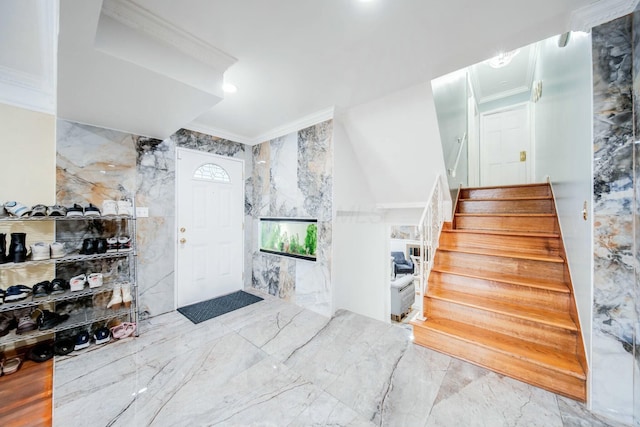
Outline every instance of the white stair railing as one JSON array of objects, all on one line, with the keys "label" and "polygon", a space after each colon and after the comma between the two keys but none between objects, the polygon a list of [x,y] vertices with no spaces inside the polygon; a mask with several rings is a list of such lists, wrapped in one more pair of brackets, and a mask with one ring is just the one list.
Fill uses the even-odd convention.
[{"label": "white stair railing", "polygon": [[420,267],[419,312],[415,319],[423,321],[426,320],[424,316],[423,297],[426,292],[429,275],[433,265],[434,256],[438,246],[440,234],[444,222],[443,199],[443,190],[441,180],[439,173],[432,188],[425,208],[419,223],[419,231],[421,244],[420,261]]}]

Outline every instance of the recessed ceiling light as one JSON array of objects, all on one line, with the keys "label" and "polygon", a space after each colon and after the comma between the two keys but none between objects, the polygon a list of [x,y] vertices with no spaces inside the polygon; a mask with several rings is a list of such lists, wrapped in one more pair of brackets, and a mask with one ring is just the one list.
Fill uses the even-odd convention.
[{"label": "recessed ceiling light", "polygon": [[234,85],[230,83],[225,82],[222,87],[223,91],[226,93],[236,93],[237,91],[237,87]]},{"label": "recessed ceiling light", "polygon": [[507,66],[512,60],[520,51],[520,49],[518,49],[508,52],[501,52],[496,56],[484,62],[493,68],[501,68]]}]

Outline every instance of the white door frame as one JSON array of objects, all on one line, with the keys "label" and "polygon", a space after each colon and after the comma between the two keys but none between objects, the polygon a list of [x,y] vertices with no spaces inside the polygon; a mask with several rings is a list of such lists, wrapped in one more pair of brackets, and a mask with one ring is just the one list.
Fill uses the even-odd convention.
[{"label": "white door frame", "polygon": [[[174,190],[174,278],[174,310],[178,309],[178,246],[179,246],[178,237],[179,220],[178,215],[178,175],[177,171],[178,165],[178,160],[180,152],[190,152],[208,155],[213,159],[219,159],[230,160],[240,162],[242,169],[242,200],[245,200],[246,195],[245,174],[245,163],[244,159],[240,159],[199,150],[190,149],[181,147],[176,147],[174,158],[175,169]],[[245,263],[245,240],[244,236],[245,228],[245,216],[243,211],[242,226],[243,232],[243,236],[241,244],[243,260],[242,265],[242,284],[244,289]]]},{"label": "white door frame", "polygon": [[[525,101],[486,111],[480,113],[479,127],[478,132],[479,138],[478,142],[479,150],[479,164],[482,169],[482,136],[485,117],[494,114],[509,111],[524,106],[526,107],[527,118],[529,122],[529,152],[527,155],[530,162],[530,167],[528,173],[528,182],[531,183],[535,182],[535,145],[533,115],[532,110],[533,110],[531,101]],[[485,185],[481,182],[482,170],[479,171],[480,184]]]}]

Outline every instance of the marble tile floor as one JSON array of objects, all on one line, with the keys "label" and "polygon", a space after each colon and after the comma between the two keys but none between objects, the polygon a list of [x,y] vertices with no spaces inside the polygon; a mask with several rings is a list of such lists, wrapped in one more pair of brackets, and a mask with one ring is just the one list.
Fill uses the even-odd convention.
[{"label": "marble tile floor", "polygon": [[588,413],[581,404],[413,344],[409,327],[387,324],[341,310],[331,319],[265,294],[251,291],[263,297],[263,301],[197,325],[175,312],[148,319],[141,324],[141,336],[102,346],[93,346],[81,353],[56,360],[54,383],[54,427],[84,426],[430,426],[616,426]]}]

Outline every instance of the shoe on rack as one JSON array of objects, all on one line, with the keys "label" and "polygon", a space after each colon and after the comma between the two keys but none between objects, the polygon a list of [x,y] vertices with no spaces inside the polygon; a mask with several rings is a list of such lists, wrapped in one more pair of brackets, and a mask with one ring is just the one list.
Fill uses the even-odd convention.
[{"label": "shoe on rack", "polygon": [[19,335],[35,330],[39,327],[34,319],[33,320],[31,308],[27,308],[13,311],[14,316],[17,320],[17,329],[16,333]]},{"label": "shoe on rack", "polygon": [[118,238],[116,237],[111,237],[106,239],[107,241],[107,253],[113,253],[118,252],[119,245],[118,242]]},{"label": "shoe on rack", "polygon": [[55,354],[61,356],[66,355],[70,353],[74,350],[74,341],[69,339],[59,339],[54,342],[53,350]]},{"label": "shoe on rack", "polygon": [[0,264],[2,264],[10,262],[10,258],[7,254],[6,238],[6,234],[4,233],[0,233]]},{"label": "shoe on rack", "polygon": [[114,200],[104,200],[102,204],[102,214],[103,216],[114,215],[114,216],[118,214],[117,207],[117,202]]},{"label": "shoe on rack", "polygon": [[13,216],[17,217],[21,217],[29,215],[31,211],[28,207],[16,201],[9,201],[4,204],[5,209]]},{"label": "shoe on rack", "polygon": [[72,217],[83,216],[84,214],[84,210],[81,205],[75,204],[71,207],[67,209],[66,217]]},{"label": "shoe on rack", "polygon": [[123,302],[121,285],[119,284],[115,284],[117,285],[114,285],[112,296],[108,304],[107,303],[107,308],[111,308],[115,310],[118,310]]},{"label": "shoe on rack", "polygon": [[49,244],[44,242],[37,242],[31,245],[31,260],[34,261],[50,259],[50,252],[51,252]]},{"label": "shoe on rack", "polygon": [[54,259],[63,258],[66,254],[65,247],[64,249],[64,244],[59,242],[53,242],[50,246],[51,258]]},{"label": "shoe on rack", "polygon": [[132,214],[132,206],[131,201],[127,200],[119,200],[121,201],[117,201],[118,214],[120,215],[127,216],[131,216]]},{"label": "shoe on rack", "polygon": [[102,286],[103,282],[103,277],[102,273],[92,273],[87,276],[87,280],[90,288],[96,288]]},{"label": "shoe on rack", "polygon": [[17,372],[20,367],[22,363],[22,359],[19,357],[14,357],[1,361],[0,365],[2,368],[2,375],[9,375]]},{"label": "shoe on rack", "polygon": [[94,241],[95,253],[100,254],[106,253],[108,249],[108,246],[107,239],[103,238],[95,238]]},{"label": "shoe on rack", "polygon": [[119,247],[118,248],[118,252],[127,252],[131,251],[131,238],[127,236],[122,236],[118,237],[118,243]]},{"label": "shoe on rack", "polygon": [[99,345],[102,344],[108,343],[110,340],[111,335],[109,329],[105,327],[100,327],[94,332],[94,336],[95,344]]},{"label": "shoe on rack", "polygon": [[13,329],[17,328],[17,324],[14,312],[2,312],[0,315],[0,337],[5,336]]},{"label": "shoe on rack", "polygon": [[0,204],[0,218],[9,216],[9,214],[5,208],[5,206],[4,204]]},{"label": "shoe on rack", "polygon": [[7,288],[5,292],[5,296],[4,300],[6,303],[19,301],[27,298],[32,291],[30,287],[23,285],[14,285]]},{"label": "shoe on rack", "polygon": [[127,282],[123,282],[121,285],[122,299],[123,305],[128,309],[131,305],[132,300],[131,287],[131,283]]},{"label": "shoe on rack", "polygon": [[52,358],[54,354],[53,349],[50,343],[41,343],[31,348],[28,354],[29,359],[36,362],[41,363],[46,361]]},{"label": "shoe on rack", "polygon": [[37,204],[32,207],[30,215],[32,217],[43,217],[47,215],[47,206],[46,206],[42,204]]},{"label": "shoe on rack", "polygon": [[54,206],[49,206],[47,209],[47,214],[48,216],[57,217],[62,217],[67,216],[67,208],[63,206],[59,205],[52,205]]},{"label": "shoe on rack", "polygon": [[71,278],[69,284],[70,282],[70,290],[73,292],[78,291],[82,291],[86,282],[86,274],[82,274]]},{"label": "shoe on rack", "polygon": [[101,216],[101,213],[98,207],[90,203],[89,204],[88,206],[84,208],[84,216],[91,217],[97,217]]},{"label": "shoe on rack", "polygon": [[63,294],[69,287],[67,283],[64,279],[58,278],[56,278],[51,281],[51,290],[50,294],[53,295]]},{"label": "shoe on rack", "polygon": [[78,333],[75,338],[75,343],[74,350],[76,351],[89,347],[91,338],[89,333],[87,331],[83,331],[79,333]]},{"label": "shoe on rack", "polygon": [[126,338],[130,336],[135,332],[136,328],[136,324],[129,322],[124,322],[111,328],[111,333],[114,339],[121,339]]},{"label": "shoe on rack", "polygon": [[44,330],[51,329],[57,326],[70,318],[68,314],[60,314],[46,310],[39,310],[41,313],[37,318],[38,325],[40,330]]},{"label": "shoe on rack", "polygon": [[96,253],[96,239],[92,238],[85,238],[83,241],[82,247],[80,251],[80,254],[85,255],[91,255]]},{"label": "shoe on rack", "polygon": [[47,281],[43,281],[38,283],[33,286],[33,298],[42,298],[47,296],[51,293],[52,289],[51,282]]}]

